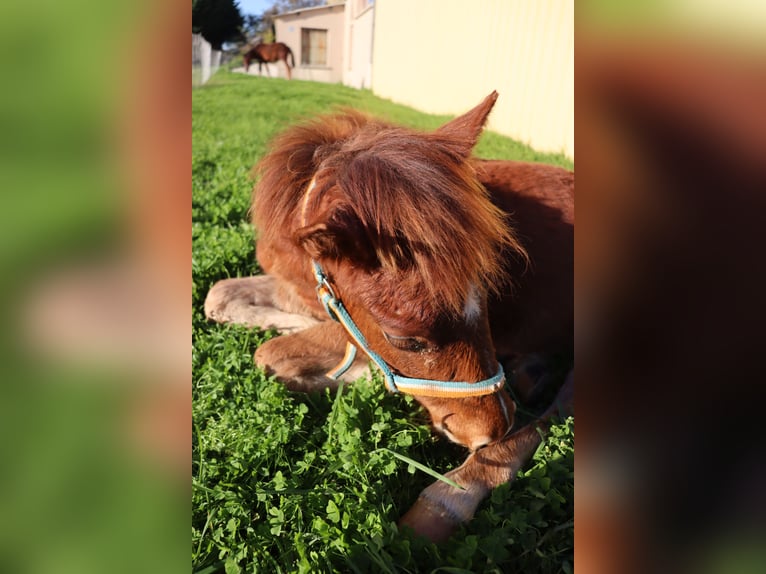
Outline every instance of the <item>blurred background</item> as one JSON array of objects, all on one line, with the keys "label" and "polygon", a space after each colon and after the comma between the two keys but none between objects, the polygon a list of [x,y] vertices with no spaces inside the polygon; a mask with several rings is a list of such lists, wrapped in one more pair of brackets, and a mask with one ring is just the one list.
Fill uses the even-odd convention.
[{"label": "blurred background", "polygon": [[[8,572],[168,571],[188,568],[190,424],[190,102],[188,62],[189,5],[179,0],[108,3],[89,0],[12,2],[0,6],[0,53],[4,85],[0,93],[0,291],[4,327],[0,352],[0,565]],[[669,0],[633,3],[590,0],[576,3],[575,100],[579,223],[576,246],[579,441],[577,461],[576,565],[584,572],[763,572],[765,565],[766,469],[762,455],[763,376],[761,366],[766,278],[763,265],[766,113],[766,9],[762,2]]]}]

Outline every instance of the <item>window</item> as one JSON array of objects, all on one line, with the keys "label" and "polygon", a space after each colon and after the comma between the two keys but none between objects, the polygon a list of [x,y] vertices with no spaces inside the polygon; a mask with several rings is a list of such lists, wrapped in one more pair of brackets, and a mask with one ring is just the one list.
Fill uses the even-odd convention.
[{"label": "window", "polygon": [[327,30],[323,29],[319,29],[301,28],[301,64],[309,66],[327,66]]}]

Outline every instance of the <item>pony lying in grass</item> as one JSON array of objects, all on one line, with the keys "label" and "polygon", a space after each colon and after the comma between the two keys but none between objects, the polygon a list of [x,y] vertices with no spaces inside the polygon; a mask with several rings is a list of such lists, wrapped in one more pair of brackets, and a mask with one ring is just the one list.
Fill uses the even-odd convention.
[{"label": "pony lying in grass", "polygon": [[[573,173],[560,168],[538,164],[472,158],[472,151],[498,95],[493,92],[477,107],[431,133],[418,132],[352,112],[324,117],[286,130],[256,168],[260,178],[254,193],[253,221],[258,232],[257,258],[266,275],[220,281],[208,293],[204,310],[209,319],[275,328],[284,333],[258,347],[254,361],[293,390],[305,391],[337,387],[339,380],[354,381],[364,374],[371,360],[382,371],[389,391],[411,393],[429,413],[435,430],[471,451],[464,465],[447,474],[462,490],[440,481],[427,488],[400,522],[434,541],[445,540],[460,523],[470,519],[481,500],[496,486],[511,479],[538,446],[549,415],[572,407],[573,379],[571,368],[573,341]],[[505,387],[506,379],[523,398],[538,393],[536,381],[565,381],[553,402],[540,419],[515,430],[515,404]]]}]

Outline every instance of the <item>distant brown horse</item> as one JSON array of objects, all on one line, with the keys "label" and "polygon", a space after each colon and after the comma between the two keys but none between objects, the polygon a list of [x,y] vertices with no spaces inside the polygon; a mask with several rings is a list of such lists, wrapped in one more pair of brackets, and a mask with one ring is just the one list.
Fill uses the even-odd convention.
[{"label": "distant brown horse", "polygon": [[541,362],[529,358],[553,353],[568,357],[557,379],[560,384],[570,367],[573,344],[573,276],[574,174],[564,169],[540,164],[476,160],[471,154],[498,95],[494,92],[477,107],[429,134],[394,126],[354,112],[328,116],[289,129],[277,138],[257,168],[260,175],[254,198],[254,223],[258,231],[257,258],[268,275],[222,280],[210,290],[204,306],[208,319],[282,329],[283,334],[259,346],[254,361],[295,391],[338,386],[338,376],[351,382],[362,375],[369,362],[347,351],[363,349],[383,373],[388,389],[411,393],[429,413],[435,430],[472,451],[465,463],[447,475],[465,488],[461,490],[439,481],[426,489],[401,522],[433,540],[445,540],[458,524],[471,518],[480,501],[496,486],[511,479],[540,443],[539,427],[546,428],[546,418],[560,405],[572,406],[573,378],[571,372],[543,419],[512,432],[516,405],[504,388],[504,367],[516,380],[534,378],[524,366]]},{"label": "distant brown horse", "polygon": [[259,72],[260,75],[263,63],[272,63],[280,61],[284,62],[287,69],[287,78],[291,80],[291,66],[288,62],[287,57],[289,56],[292,63],[292,67],[295,67],[294,57],[290,48],[286,44],[279,42],[266,44],[260,43],[249,49],[243,56],[245,70],[248,71],[251,61],[258,60]]}]

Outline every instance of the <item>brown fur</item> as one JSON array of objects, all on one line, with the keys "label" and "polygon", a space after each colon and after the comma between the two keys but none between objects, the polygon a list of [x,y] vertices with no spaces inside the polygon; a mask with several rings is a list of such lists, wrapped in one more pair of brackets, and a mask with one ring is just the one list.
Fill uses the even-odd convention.
[{"label": "brown fur", "polygon": [[[475,141],[464,142],[445,129],[430,135],[387,124],[350,111],[345,114],[323,118],[288,130],[273,143],[273,150],[256,168],[261,177],[255,193],[253,223],[260,232],[260,246],[277,242],[284,249],[284,230],[296,225],[295,214],[312,177],[316,174],[316,191],[308,208],[313,223],[325,219],[322,236],[333,256],[352,259],[354,264],[373,272],[375,282],[389,276],[395,279],[401,298],[415,300],[427,309],[417,312],[425,317],[446,310],[459,315],[468,294],[469,285],[485,285],[498,291],[508,277],[500,253],[513,254],[523,261],[527,255],[506,223],[504,214],[491,202],[472,165],[466,159]],[[293,234],[296,245],[319,240],[317,230],[308,224]],[[333,194],[325,211],[319,209],[320,202],[329,194]],[[266,253],[258,252],[262,264]]]},{"label": "brown fur", "polygon": [[477,164],[478,177],[491,194],[492,200],[502,211],[511,214],[513,228],[529,254],[529,262],[510,258],[505,259],[507,273],[514,277],[515,289],[504,291],[500,297],[489,300],[492,336],[498,356],[521,356],[540,351],[571,353],[574,324],[574,173],[557,167],[540,164],[510,161],[487,161],[479,160]]}]

